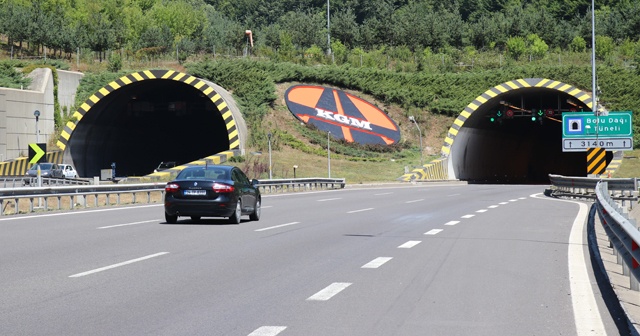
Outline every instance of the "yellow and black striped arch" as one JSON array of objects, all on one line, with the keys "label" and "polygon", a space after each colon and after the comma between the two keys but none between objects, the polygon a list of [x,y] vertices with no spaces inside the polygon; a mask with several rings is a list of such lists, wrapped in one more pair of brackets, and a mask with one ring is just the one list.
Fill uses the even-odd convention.
[{"label": "yellow and black striped arch", "polygon": [[481,106],[491,100],[501,95],[510,91],[531,88],[543,88],[557,90],[568,94],[581,101],[588,107],[592,109],[592,97],[587,93],[571,85],[552,80],[539,78],[527,78],[514,80],[498,85],[486,91],[471,102],[458,116],[449,130],[442,148],[441,152],[444,157],[449,155],[456,136],[468,118]]},{"label": "yellow and black striped arch", "polygon": [[223,99],[220,94],[202,80],[187,74],[171,70],[147,70],[126,75],[110,83],[99,90],[83,103],[73,115],[73,119],[67,123],[62,132],[57,144],[60,149],[65,150],[70,139],[72,133],[85,114],[89,112],[94,105],[111,93],[127,85],[146,80],[171,80],[180,82],[191,86],[200,91],[213,102],[222,116],[227,128],[229,139],[229,150],[239,149],[240,145],[240,140],[236,123],[227,104]]}]

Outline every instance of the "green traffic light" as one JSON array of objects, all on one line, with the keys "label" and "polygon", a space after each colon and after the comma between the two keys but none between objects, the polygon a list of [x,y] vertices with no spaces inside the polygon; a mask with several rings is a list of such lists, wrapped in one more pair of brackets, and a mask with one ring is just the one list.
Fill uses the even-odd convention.
[{"label": "green traffic light", "polygon": [[492,116],[490,119],[491,122],[494,122],[495,120],[494,116],[493,118]]},{"label": "green traffic light", "polygon": [[534,116],[532,116],[531,119],[532,121],[536,121],[536,117]]}]

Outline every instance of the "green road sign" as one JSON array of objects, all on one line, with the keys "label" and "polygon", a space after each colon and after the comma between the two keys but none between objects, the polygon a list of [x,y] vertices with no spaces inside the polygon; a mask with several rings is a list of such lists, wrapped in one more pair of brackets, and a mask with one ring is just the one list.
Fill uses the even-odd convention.
[{"label": "green road sign", "polygon": [[45,161],[46,147],[46,143],[30,143],[29,146],[28,155],[29,153],[29,163],[32,164],[43,162]]},{"label": "green road sign", "polygon": [[622,112],[609,112],[609,116],[596,116],[591,112],[571,112],[563,113],[562,117],[563,129],[563,139],[574,138],[593,138],[597,137],[618,138],[627,138],[632,136],[632,111],[624,111]]}]

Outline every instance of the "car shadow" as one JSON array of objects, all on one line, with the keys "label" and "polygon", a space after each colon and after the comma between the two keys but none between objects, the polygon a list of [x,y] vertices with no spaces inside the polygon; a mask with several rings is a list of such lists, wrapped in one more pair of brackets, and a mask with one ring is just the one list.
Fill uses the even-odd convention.
[{"label": "car shadow", "polygon": [[[211,218],[205,218],[198,220],[193,220],[189,218],[180,219],[174,224],[168,223],[165,221],[160,222],[159,224],[164,225],[240,225],[238,224],[230,223],[227,219]],[[244,223],[249,221],[247,220],[241,220],[240,224]]]}]

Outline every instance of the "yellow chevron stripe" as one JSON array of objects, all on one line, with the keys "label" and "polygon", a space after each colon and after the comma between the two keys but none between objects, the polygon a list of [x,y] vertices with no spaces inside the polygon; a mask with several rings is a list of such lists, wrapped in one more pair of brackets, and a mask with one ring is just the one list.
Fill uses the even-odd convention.
[{"label": "yellow chevron stripe", "polygon": [[151,72],[151,71],[147,70],[143,72],[149,79],[156,79],[155,75]]},{"label": "yellow chevron stripe", "polygon": [[187,76],[183,73],[179,73],[172,79],[178,81],[180,81],[183,77]]},{"label": "yellow chevron stripe", "polygon": [[516,89],[520,88],[512,81],[508,81],[510,82],[506,82],[505,85],[509,86],[512,89]]},{"label": "yellow chevron stripe", "polygon": [[137,81],[141,81],[145,79],[138,73],[134,73],[130,75],[133,76]]},{"label": "yellow chevron stripe", "polygon": [[195,79],[196,81],[196,78],[192,76],[188,76],[188,77],[184,82],[187,84],[191,84]]},{"label": "yellow chevron stripe", "polygon": [[96,103],[100,100],[99,99],[97,96],[93,95],[89,98],[93,103]]},{"label": "yellow chevron stripe", "polygon": [[161,78],[162,79],[167,79],[171,77],[171,76],[176,72],[172,70],[168,70]]},{"label": "yellow chevron stripe", "polygon": [[523,87],[531,87],[531,86],[528,82],[523,79],[518,79],[517,82]]},{"label": "yellow chevron stripe", "polygon": [[542,79],[539,83],[534,86],[538,87],[542,87],[548,82],[550,81],[547,79]]},{"label": "yellow chevron stripe", "polygon": [[487,102],[487,99],[482,96],[480,96],[475,99],[477,100],[482,103],[483,103],[483,104]]},{"label": "yellow chevron stripe", "polygon": [[497,96],[497,92],[496,94],[493,90],[488,90],[484,93],[486,94],[493,98]]},{"label": "yellow chevron stripe", "polygon": [[470,118],[468,117],[471,116],[471,113],[470,113],[466,111],[462,111],[460,114],[460,116],[462,116],[466,118]]},{"label": "yellow chevron stripe", "polygon": [[112,89],[116,90],[120,88],[121,87],[116,81],[112,81],[109,85]]},{"label": "yellow chevron stripe", "polygon": [[103,96],[107,96],[110,92],[107,89],[103,87],[104,88],[102,88],[99,90],[97,91],[100,92]]}]

